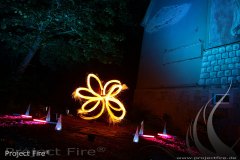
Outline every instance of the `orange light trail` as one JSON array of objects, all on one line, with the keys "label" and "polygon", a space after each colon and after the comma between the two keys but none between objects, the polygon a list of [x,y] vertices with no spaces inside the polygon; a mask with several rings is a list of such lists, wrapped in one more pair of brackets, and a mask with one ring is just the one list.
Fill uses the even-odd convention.
[{"label": "orange light trail", "polygon": [[[107,82],[103,87],[103,85],[99,78],[94,74],[89,74],[87,77],[87,88],[83,87],[80,87],[76,89],[73,93],[73,97],[76,99],[83,100],[81,99],[85,100],[85,101],[81,107],[78,111],[78,112],[83,119],[88,120],[97,119],[104,113],[105,109],[108,113],[109,117],[109,122],[115,123],[119,122],[124,118],[126,114],[126,110],[122,102],[115,97],[123,90],[127,89],[127,86],[124,84],[120,84],[122,83],[118,80],[111,80]],[[91,85],[91,79],[95,79],[98,83],[98,85],[100,89],[100,93],[99,93],[95,91],[94,90]],[[92,112],[98,108],[99,107],[101,107],[100,112],[95,115],[91,116],[87,115]],[[121,113],[119,116],[115,115],[114,111],[115,112],[119,112]],[[96,103],[92,106],[90,106],[91,103]],[[88,93],[85,95],[82,92]],[[115,102],[115,105],[111,104]]]}]

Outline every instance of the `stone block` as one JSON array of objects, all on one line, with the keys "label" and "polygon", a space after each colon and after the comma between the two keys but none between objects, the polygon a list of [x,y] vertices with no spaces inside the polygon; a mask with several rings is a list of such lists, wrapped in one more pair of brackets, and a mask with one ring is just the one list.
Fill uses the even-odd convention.
[{"label": "stone block", "polygon": [[221,59],[222,55],[220,54],[216,54],[216,59],[219,60]]},{"label": "stone block", "polygon": [[219,78],[214,78],[212,82],[214,84],[220,84],[221,83],[221,79]]},{"label": "stone block", "polygon": [[240,69],[233,69],[232,71],[232,75],[235,76],[236,76],[240,75]]},{"label": "stone block", "polygon": [[228,64],[228,69],[234,69],[235,68],[235,64]]},{"label": "stone block", "polygon": [[232,71],[230,70],[226,70],[224,73],[225,76],[231,76],[232,75]]},{"label": "stone block", "polygon": [[207,72],[207,68],[201,68],[201,73],[203,73]]},{"label": "stone block", "polygon": [[240,50],[237,50],[236,52],[236,56],[240,57]]},{"label": "stone block", "polygon": [[222,65],[221,68],[222,71],[224,71],[228,69],[228,65]]},{"label": "stone block", "polygon": [[208,61],[212,61],[216,59],[215,55],[212,55],[208,56]]},{"label": "stone block", "polygon": [[213,66],[209,67],[207,67],[207,72],[212,72],[213,70]]},{"label": "stone block", "polygon": [[233,44],[233,50],[239,50],[240,48],[239,44],[237,43],[235,44]]},{"label": "stone block", "polygon": [[230,58],[235,57],[235,51],[231,51],[230,53],[229,51],[229,57],[232,57]]},{"label": "stone block", "polygon": [[240,62],[240,57],[234,57],[233,59],[232,57],[232,62],[235,63],[236,63]]},{"label": "stone block", "polygon": [[240,63],[236,63],[235,66],[235,68],[240,68]]},{"label": "stone block", "polygon": [[204,57],[205,56],[207,56],[211,55],[211,49],[209,50],[207,50],[203,52]]},{"label": "stone block", "polygon": [[222,58],[228,58],[228,52],[224,52],[223,54],[222,52]]},{"label": "stone block", "polygon": [[202,65],[202,67],[206,67],[210,66],[210,62],[203,62]]},{"label": "stone block", "polygon": [[216,48],[212,49],[212,54],[216,54],[219,53],[219,48]]},{"label": "stone block", "polygon": [[221,84],[226,84],[228,81],[227,77],[222,77],[221,80]]},{"label": "stone block", "polygon": [[213,66],[217,65],[217,60],[213,60],[215,61],[211,61],[211,66]]},{"label": "stone block", "polygon": [[226,51],[225,48],[226,47],[220,47],[219,49],[219,53],[224,53]]},{"label": "stone block", "polygon": [[220,66],[214,66],[214,71],[220,71],[221,70]]},{"label": "stone block", "polygon": [[229,64],[232,63],[232,58],[229,58],[225,59],[225,64]]},{"label": "stone block", "polygon": [[210,78],[215,78],[217,76],[217,72],[210,72]]},{"label": "stone block", "polygon": [[225,60],[223,59],[219,60],[218,61],[218,65],[223,65],[225,62]]},{"label": "stone block", "polygon": [[236,79],[240,84],[240,76],[237,76]]},{"label": "stone block", "polygon": [[208,73],[201,73],[200,76],[201,79],[209,78],[210,76],[210,74]]},{"label": "stone block", "polygon": [[205,56],[202,58],[202,62],[207,62],[208,61],[208,57],[206,56]]},{"label": "stone block", "polygon": [[236,83],[236,78],[234,77],[228,77],[228,83],[232,83],[230,82],[235,83]]},{"label": "stone block", "polygon": [[224,75],[224,71],[221,71],[217,72],[217,77],[223,77]]},{"label": "stone block", "polygon": [[233,50],[232,45],[228,45],[227,47],[226,45],[226,51],[229,52]]}]

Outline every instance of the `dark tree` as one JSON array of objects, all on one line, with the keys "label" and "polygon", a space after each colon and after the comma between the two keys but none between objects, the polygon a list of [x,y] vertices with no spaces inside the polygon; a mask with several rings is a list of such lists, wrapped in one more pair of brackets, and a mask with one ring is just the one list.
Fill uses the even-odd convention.
[{"label": "dark tree", "polygon": [[[97,73],[106,79],[115,78],[119,78],[127,84],[129,88],[128,94],[133,96],[134,86],[136,82],[139,53],[141,48],[142,31],[140,24],[145,12],[149,0],[46,0],[5,0],[0,2],[0,73],[1,77],[0,82],[0,99],[1,106],[8,106],[16,108],[15,104],[27,104],[31,102],[37,104],[43,104],[61,106],[65,107],[66,103],[71,104],[72,102],[71,94],[74,88],[79,85],[79,80],[84,79],[86,72],[92,72]],[[126,100],[131,99],[131,96],[127,96]]]},{"label": "dark tree", "polygon": [[127,11],[127,1],[123,0],[80,0],[76,1],[72,0],[24,0],[18,1],[12,0],[0,1],[0,10],[2,16],[0,34],[1,42],[6,44],[11,51],[12,57],[15,57],[18,65],[18,73],[23,73],[35,55],[39,52],[39,60],[42,64],[54,69],[59,66],[70,65],[76,63],[87,63],[93,59],[105,64],[115,63],[116,64],[120,64],[123,56],[123,51],[122,47],[126,38],[126,36],[123,31],[124,27],[129,21],[129,15]]}]

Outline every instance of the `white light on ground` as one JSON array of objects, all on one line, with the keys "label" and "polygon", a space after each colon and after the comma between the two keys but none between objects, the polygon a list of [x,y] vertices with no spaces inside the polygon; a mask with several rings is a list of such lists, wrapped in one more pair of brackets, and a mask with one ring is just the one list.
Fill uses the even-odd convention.
[{"label": "white light on ground", "polygon": [[138,128],[137,126],[136,132],[133,139],[133,142],[138,143],[139,141],[139,137]]},{"label": "white light on ground", "polygon": [[59,116],[58,121],[55,127],[55,130],[60,131],[62,130],[62,115],[60,115],[60,118]]}]

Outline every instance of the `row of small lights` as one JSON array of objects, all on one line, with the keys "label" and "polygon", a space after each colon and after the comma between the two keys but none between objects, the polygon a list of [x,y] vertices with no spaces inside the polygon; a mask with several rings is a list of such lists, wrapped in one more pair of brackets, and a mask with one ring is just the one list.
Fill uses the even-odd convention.
[{"label": "row of small lights", "polygon": [[[145,135],[144,132],[144,123],[142,120],[141,125],[141,127],[139,131],[137,126],[137,128],[133,139],[134,144],[135,143],[138,143],[139,141],[139,137],[145,138],[150,139],[148,138],[153,139],[157,138],[153,135]],[[175,137],[166,133],[166,130],[165,127],[163,133],[157,133],[157,136],[162,138],[165,139],[174,139]]]},{"label": "row of small lights", "polygon": [[[55,129],[55,130],[60,131],[62,130],[62,115],[59,116],[61,117],[59,117],[57,122],[51,122],[50,119],[50,108],[49,106],[48,113],[46,119],[47,120],[37,119],[33,119],[34,122],[37,122],[45,124],[47,123],[52,124],[56,124]],[[30,104],[25,114],[21,115],[21,117],[26,118],[32,119],[32,117],[33,116],[29,115],[30,108]]]}]

